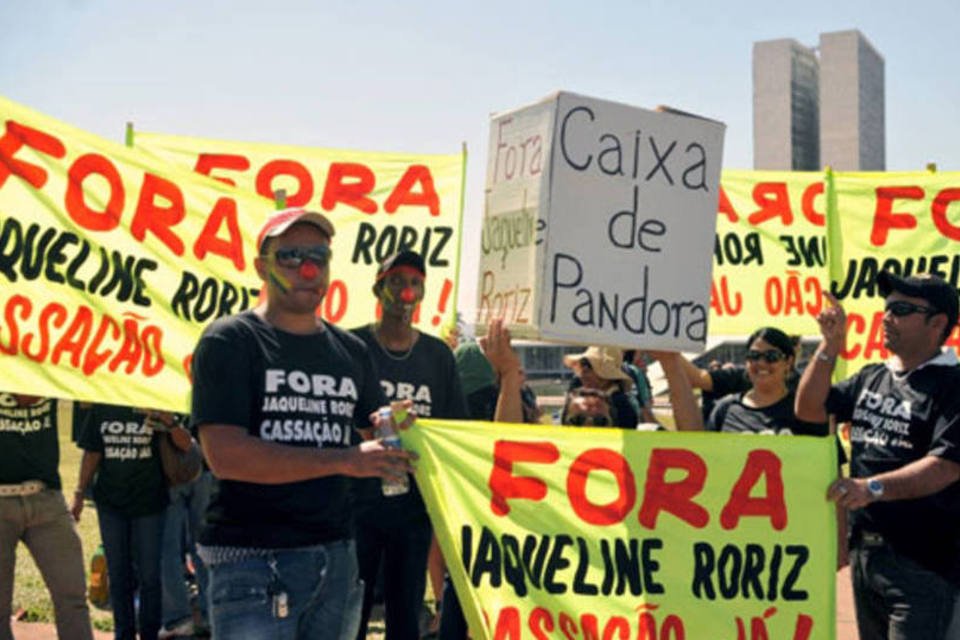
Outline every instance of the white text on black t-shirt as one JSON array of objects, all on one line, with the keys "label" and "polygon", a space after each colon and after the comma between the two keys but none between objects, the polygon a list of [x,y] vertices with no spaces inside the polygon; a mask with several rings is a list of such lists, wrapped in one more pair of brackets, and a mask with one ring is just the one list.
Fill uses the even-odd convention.
[{"label": "white text on black t-shirt", "polygon": [[[326,443],[350,446],[351,430],[348,424],[352,419],[358,397],[356,382],[349,376],[338,377],[326,374],[308,374],[302,370],[266,369],[264,379],[263,418],[260,424],[259,437],[264,440],[285,443],[313,443],[321,448]],[[283,417],[277,414],[296,414],[289,417]]]},{"label": "white text on black t-shirt", "polygon": [[853,414],[854,422],[867,423],[853,426],[850,435],[852,442],[862,442],[885,446],[892,446],[913,450],[913,443],[907,438],[910,433],[911,401],[906,399],[888,396],[863,388],[857,401]]}]

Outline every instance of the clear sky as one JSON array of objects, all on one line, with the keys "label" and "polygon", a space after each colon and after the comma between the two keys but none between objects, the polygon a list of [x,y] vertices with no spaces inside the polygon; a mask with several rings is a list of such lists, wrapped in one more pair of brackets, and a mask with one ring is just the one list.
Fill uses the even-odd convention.
[{"label": "clear sky", "polygon": [[472,307],[489,113],[527,104],[559,89],[644,107],[666,104],[726,122],[724,167],[752,167],[751,46],[757,40],[790,37],[815,46],[820,32],[859,28],[885,58],[887,170],[917,170],[934,160],[942,170],[960,171],[960,48],[956,41],[960,4],[957,0],[901,1],[707,2],[702,0],[593,2],[493,1],[485,3],[363,0],[296,2],[280,0],[187,1],[1,0],[0,7],[0,94],[93,133],[121,142],[125,122],[132,121],[139,130],[234,140],[388,151],[457,152],[465,140],[469,152],[461,309]]}]

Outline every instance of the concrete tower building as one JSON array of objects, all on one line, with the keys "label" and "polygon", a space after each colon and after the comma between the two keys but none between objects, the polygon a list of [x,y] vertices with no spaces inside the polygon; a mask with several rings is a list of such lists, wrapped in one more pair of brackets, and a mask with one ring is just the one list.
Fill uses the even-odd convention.
[{"label": "concrete tower building", "polygon": [[885,166],[884,60],[872,45],[859,31],[851,30],[820,34],[820,111],[821,115],[820,138],[821,164],[840,170],[860,170],[883,171]]},{"label": "concrete tower building", "polygon": [[883,170],[885,165],[884,64],[881,56],[858,30],[821,33],[819,48],[809,48],[790,38],[758,42],[753,46],[754,168],[776,170],[818,170],[827,165],[839,170]]},{"label": "concrete tower building", "polygon": [[818,62],[814,51],[789,38],[753,43],[753,105],[754,167],[758,169],[787,170],[817,170],[819,166],[819,121]]}]

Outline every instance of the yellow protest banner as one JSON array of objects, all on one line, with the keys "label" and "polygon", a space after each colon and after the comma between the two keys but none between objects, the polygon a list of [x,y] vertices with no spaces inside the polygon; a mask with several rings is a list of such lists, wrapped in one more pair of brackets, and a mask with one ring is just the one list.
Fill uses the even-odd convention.
[{"label": "yellow protest banner", "polygon": [[347,329],[374,321],[379,311],[371,289],[378,263],[399,249],[408,248],[421,253],[427,265],[426,294],[414,319],[415,327],[438,336],[443,328],[455,322],[456,310],[465,154],[435,155],[357,151],[221,141],[139,132],[134,137],[134,147],[186,168],[272,200],[275,190],[286,191],[286,206],[300,206],[322,211],[335,225],[331,285],[322,308],[322,317]]},{"label": "yellow protest banner", "polygon": [[835,634],[836,520],[833,506],[824,495],[837,470],[836,446],[832,438],[749,436],[706,433],[648,433],[614,429],[591,429],[424,420],[402,434],[404,446],[419,453],[416,476],[474,638],[684,639],[688,640],[831,639]]},{"label": "yellow protest banner", "polygon": [[[960,172],[944,173],[918,172],[834,172],[827,177],[833,181],[836,214],[829,226],[831,254],[831,289],[840,300],[848,314],[847,344],[839,362],[847,374],[857,371],[866,363],[885,360],[890,354],[883,344],[883,301],[875,287],[876,276],[883,269],[902,275],[924,272],[938,275],[957,287],[960,278]],[[960,346],[960,327],[956,327],[946,344],[956,349]]]},{"label": "yellow protest banner", "polygon": [[790,334],[810,334],[816,332],[815,318],[823,303],[822,289],[827,279],[827,259],[825,226],[826,202],[822,172],[734,171],[726,170],[722,172],[714,256],[710,315],[707,323],[710,336],[732,335],[746,336],[761,326],[774,326]]},{"label": "yellow protest banner", "polygon": [[252,265],[255,233],[271,207],[264,200],[69,126],[0,97],[0,290],[0,388],[6,391],[183,411],[189,404],[189,359],[204,324],[215,317],[254,306],[261,284]]}]

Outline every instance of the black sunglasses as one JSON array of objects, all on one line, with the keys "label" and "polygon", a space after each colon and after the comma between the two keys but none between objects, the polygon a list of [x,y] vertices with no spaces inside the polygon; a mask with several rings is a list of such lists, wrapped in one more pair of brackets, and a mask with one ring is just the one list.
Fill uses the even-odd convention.
[{"label": "black sunglasses", "polygon": [[612,422],[611,418],[606,415],[577,414],[572,416],[568,417],[567,422],[569,425],[576,426],[595,426],[600,427],[611,426]]},{"label": "black sunglasses", "polygon": [[281,248],[276,250],[273,255],[275,262],[280,266],[286,268],[298,268],[306,261],[312,262],[321,268],[327,266],[332,256],[332,250],[326,245],[318,245],[309,247],[301,247]]},{"label": "black sunglasses", "polygon": [[748,361],[758,361],[762,359],[769,363],[773,363],[778,362],[786,358],[786,355],[781,351],[774,349],[770,349],[765,351],[750,350],[746,353],[745,358]]},{"label": "black sunglasses", "polygon": [[885,307],[885,311],[896,317],[904,317],[916,313],[924,313],[928,315],[936,314],[938,311],[931,307],[920,305],[905,301],[899,300],[888,302]]}]

